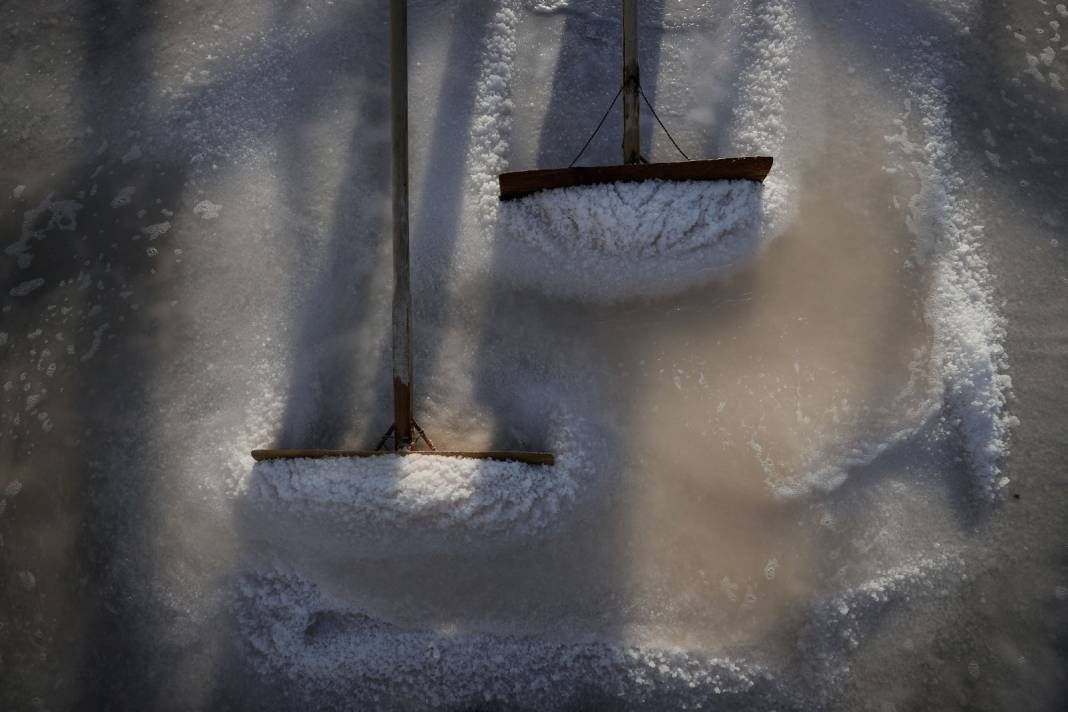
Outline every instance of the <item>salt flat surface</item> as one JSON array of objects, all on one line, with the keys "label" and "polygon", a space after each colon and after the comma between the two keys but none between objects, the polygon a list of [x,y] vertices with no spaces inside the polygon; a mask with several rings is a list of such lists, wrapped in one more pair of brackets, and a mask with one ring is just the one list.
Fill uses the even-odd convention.
[{"label": "salt flat surface", "polygon": [[[777,163],[765,184],[638,184],[556,191],[501,205],[495,180],[500,171],[568,165],[616,88],[620,23],[616,13],[589,1],[411,4],[411,186],[417,416],[441,447],[552,449],[556,468],[425,458],[252,464],[251,448],[371,446],[389,423],[389,140],[384,2],[269,4],[243,1],[193,8],[180,3],[3,7],[0,120],[0,543],[7,586],[0,594],[4,709],[106,707],[209,709],[487,708],[970,709],[1063,709],[1064,503],[1057,485],[1064,459],[1065,257],[1065,6],[1035,1],[988,7],[968,1],[865,5],[762,0],[641,4],[642,87],[690,156],[773,155]],[[611,115],[582,162],[618,163],[620,120]],[[643,106],[643,154],[655,161],[678,158]]]}]

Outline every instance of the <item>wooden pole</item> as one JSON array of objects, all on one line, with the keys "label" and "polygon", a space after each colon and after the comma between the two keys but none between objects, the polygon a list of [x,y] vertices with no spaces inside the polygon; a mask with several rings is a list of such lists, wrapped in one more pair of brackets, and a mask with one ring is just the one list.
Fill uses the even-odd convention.
[{"label": "wooden pole", "polygon": [[639,103],[639,86],[638,40],[637,33],[638,19],[637,0],[623,0],[623,116],[624,124],[623,147],[623,160],[625,164],[641,163],[640,146]]},{"label": "wooden pole", "polygon": [[411,306],[409,249],[408,164],[407,31],[407,15],[406,0],[390,0],[390,80],[392,147],[392,201],[394,288],[392,308],[392,343],[394,414],[394,450],[406,450],[412,446],[412,383]]}]

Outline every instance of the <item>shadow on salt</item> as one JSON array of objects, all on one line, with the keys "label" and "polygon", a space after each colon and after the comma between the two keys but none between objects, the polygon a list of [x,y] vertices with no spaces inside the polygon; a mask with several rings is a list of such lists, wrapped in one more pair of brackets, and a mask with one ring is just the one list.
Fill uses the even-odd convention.
[{"label": "shadow on salt", "polygon": [[609,303],[636,298],[662,297],[726,278],[753,257],[773,233],[772,219],[782,205],[782,186],[772,177],[764,184],[748,181],[687,182],[649,181],[574,187],[543,191],[498,206],[496,236],[510,244],[502,275],[513,284],[563,298]]}]

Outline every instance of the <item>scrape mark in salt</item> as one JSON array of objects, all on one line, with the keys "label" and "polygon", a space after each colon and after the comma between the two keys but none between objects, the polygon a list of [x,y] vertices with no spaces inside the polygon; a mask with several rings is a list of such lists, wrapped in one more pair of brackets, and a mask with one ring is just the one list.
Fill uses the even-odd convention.
[{"label": "scrape mark in salt", "polygon": [[20,283],[9,291],[10,296],[21,297],[26,296],[46,283],[43,278],[37,278]]},{"label": "scrape mark in salt", "polygon": [[85,362],[92,358],[97,352],[101,344],[103,334],[110,325],[106,323],[94,330],[93,336],[93,340],[88,350],[80,357],[80,361]]},{"label": "scrape mark in salt", "polygon": [[209,220],[217,218],[223,205],[213,203],[209,200],[202,200],[195,205],[193,209],[193,213],[205,220]]},{"label": "scrape mark in salt", "polygon": [[133,195],[136,191],[136,186],[127,186],[122,188],[109,205],[113,208],[116,208],[124,206],[130,203]]}]

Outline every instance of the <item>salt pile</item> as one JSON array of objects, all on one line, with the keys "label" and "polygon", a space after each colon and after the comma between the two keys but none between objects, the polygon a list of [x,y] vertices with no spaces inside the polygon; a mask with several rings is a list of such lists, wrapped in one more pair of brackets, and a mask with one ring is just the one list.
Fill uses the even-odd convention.
[{"label": "salt pile", "polygon": [[516,260],[528,268],[509,270],[509,274],[533,280],[525,285],[566,297],[581,297],[598,301],[613,301],[637,295],[655,296],[723,278],[756,252],[760,244],[763,185],[749,181],[697,182],[652,181],[588,186],[543,191],[502,205],[498,213],[498,237],[516,244]]},{"label": "salt pile", "polygon": [[[376,618],[356,604],[327,597],[311,582],[287,573],[254,574],[242,580],[238,623],[255,665],[264,676],[289,678],[306,695],[336,695],[340,705],[418,707],[498,704],[536,708],[582,707],[592,699],[609,707],[677,708],[704,705],[786,709],[797,706],[801,689],[836,696],[857,652],[913,603],[936,606],[960,573],[959,559],[934,553],[883,570],[859,583],[836,580],[835,590],[814,601],[791,641],[799,657],[771,676],[770,667],[652,645],[568,639],[547,627],[534,638],[458,629],[447,623],[395,623]],[[464,247],[489,263],[496,278],[561,297],[606,302],[663,295],[727,277],[784,228],[792,215],[793,187],[789,173],[770,176],[767,183],[680,184],[655,182],[556,190],[498,204],[494,176],[506,167],[511,105],[509,82],[514,52],[515,13],[506,7],[498,15],[479,86],[478,114],[469,151],[477,226]],[[900,162],[886,168],[915,178],[906,221],[917,242],[913,259],[929,277],[924,313],[931,330],[929,346],[917,355],[916,379],[887,410],[890,428],[873,433],[843,426],[844,441],[831,436],[814,442],[818,454],[789,473],[765,453],[770,488],[780,497],[821,496],[895,445],[929,435],[959,435],[980,489],[990,494],[999,486],[998,458],[1005,453],[1012,419],[1004,410],[1009,391],[1001,323],[981,248],[982,231],[965,199],[937,56],[923,58],[926,65],[905,88],[909,97],[900,135],[888,141]],[[591,459],[563,447],[552,471],[515,464],[455,460],[386,458],[362,464],[357,475],[342,460],[257,465],[247,493],[262,510],[311,522],[341,522],[339,529],[388,540],[391,556],[407,547],[420,554],[453,540],[514,542],[552,527],[590,491]],[[773,1],[749,22],[762,40],[742,83],[755,88],[741,100],[734,140],[746,153],[775,153],[783,146],[782,99],[794,28],[791,9]],[[814,679],[782,691],[798,671]]]},{"label": "salt pile", "polygon": [[[980,249],[984,226],[977,224],[973,206],[961,196],[965,183],[954,164],[958,150],[953,135],[941,63],[936,56],[926,55],[909,88],[904,117],[897,122],[901,132],[886,139],[903,154],[903,166],[918,182],[918,191],[910,200],[907,227],[916,237],[915,259],[930,264],[932,279],[926,310],[933,334],[932,371],[941,378],[940,396],[949,411],[942,424],[961,438],[979,491],[990,497],[1009,482],[1002,477],[999,462],[1008,452],[1010,430],[1018,421],[1006,408],[1012,385],[1004,346],[1005,327],[995,303],[991,273]],[[916,142],[910,139],[910,123],[918,123],[920,136]]]},{"label": "salt pile", "polygon": [[563,641],[477,632],[408,628],[377,619],[327,595],[301,577],[286,572],[270,571],[242,577],[239,588],[239,627],[256,669],[263,675],[291,680],[317,705],[337,704],[349,708],[482,708],[487,704],[500,704],[512,709],[576,709],[596,704],[616,709],[680,709],[702,707],[714,701],[716,709],[789,709],[797,707],[791,696],[764,668],[746,661],[714,657],[678,650],[595,641]]}]

